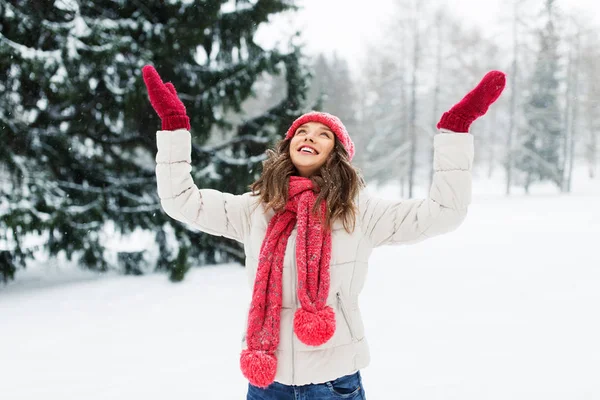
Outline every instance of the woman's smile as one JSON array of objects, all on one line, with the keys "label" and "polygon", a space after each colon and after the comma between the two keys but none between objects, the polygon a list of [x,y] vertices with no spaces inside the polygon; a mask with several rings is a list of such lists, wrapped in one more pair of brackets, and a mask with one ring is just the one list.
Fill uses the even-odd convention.
[{"label": "woman's smile", "polygon": [[328,126],[318,122],[309,122],[299,127],[291,139],[290,152],[290,157],[300,176],[309,177],[321,168],[325,163],[333,150],[335,143],[335,135]]}]

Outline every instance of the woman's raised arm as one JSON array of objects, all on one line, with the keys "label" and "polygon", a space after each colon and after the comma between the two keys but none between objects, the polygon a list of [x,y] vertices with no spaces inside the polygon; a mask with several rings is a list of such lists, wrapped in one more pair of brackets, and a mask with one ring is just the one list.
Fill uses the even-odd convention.
[{"label": "woman's raised arm", "polygon": [[374,247],[387,244],[399,244],[416,242],[451,231],[459,226],[465,218],[471,199],[471,171],[474,154],[473,136],[468,133],[471,122],[486,113],[490,105],[497,100],[505,86],[505,74],[499,71],[492,71],[485,75],[481,82],[458,103],[442,116],[437,126],[440,131],[434,138],[434,174],[428,197],[424,199],[392,200],[385,200],[362,193],[359,199],[359,207],[362,225]]},{"label": "woman's raised arm", "polygon": [[207,233],[226,237],[243,242],[249,228],[249,212],[252,199],[249,193],[238,195],[224,193],[211,189],[199,189],[195,184],[191,175],[191,143],[190,124],[185,107],[178,97],[174,86],[170,83],[165,84],[152,66],[145,66],[142,71],[151,104],[161,119],[162,123],[162,130],[157,132],[156,173],[158,192],[164,211],[173,218]]}]

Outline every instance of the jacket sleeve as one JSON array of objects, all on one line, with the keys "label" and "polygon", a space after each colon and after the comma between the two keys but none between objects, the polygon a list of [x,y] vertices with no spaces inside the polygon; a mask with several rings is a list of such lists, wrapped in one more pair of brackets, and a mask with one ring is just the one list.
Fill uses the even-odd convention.
[{"label": "jacket sleeve", "polygon": [[252,197],[249,193],[241,195],[234,195],[211,189],[199,189],[194,183],[191,174],[191,136],[188,130],[177,130],[175,131],[157,131],[156,173],[158,193],[163,210],[172,218],[207,233],[226,237],[242,242],[249,231],[249,210]]},{"label": "jacket sleeve", "polygon": [[472,179],[471,172],[474,148],[472,135],[463,133],[439,133],[434,138],[434,175],[427,199],[394,200],[384,200],[362,192],[359,197],[359,212],[363,229],[374,247],[382,245],[413,243],[454,230],[463,222],[470,204]]}]

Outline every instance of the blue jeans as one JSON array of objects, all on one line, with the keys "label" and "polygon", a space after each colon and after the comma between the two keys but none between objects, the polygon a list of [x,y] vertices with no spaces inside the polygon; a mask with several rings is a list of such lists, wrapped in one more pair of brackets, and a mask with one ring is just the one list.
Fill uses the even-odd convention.
[{"label": "blue jeans", "polygon": [[366,400],[361,378],[360,373],[344,376],[334,380],[320,384],[312,384],[300,386],[291,386],[285,385],[275,382],[264,389],[256,387],[250,384],[246,400],[334,400],[338,399],[357,400]]}]

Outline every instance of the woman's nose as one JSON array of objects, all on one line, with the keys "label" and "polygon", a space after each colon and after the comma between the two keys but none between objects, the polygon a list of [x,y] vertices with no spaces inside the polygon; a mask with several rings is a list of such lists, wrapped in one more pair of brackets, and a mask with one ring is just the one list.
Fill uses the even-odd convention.
[{"label": "woman's nose", "polygon": [[315,134],[314,132],[308,132],[305,137],[305,140],[310,140],[314,142],[314,138]]}]

